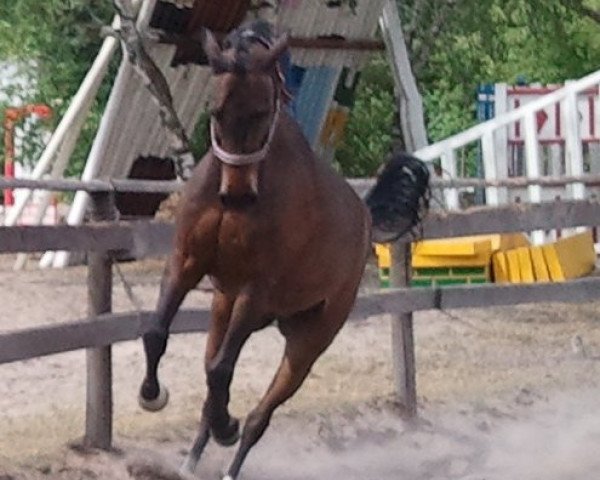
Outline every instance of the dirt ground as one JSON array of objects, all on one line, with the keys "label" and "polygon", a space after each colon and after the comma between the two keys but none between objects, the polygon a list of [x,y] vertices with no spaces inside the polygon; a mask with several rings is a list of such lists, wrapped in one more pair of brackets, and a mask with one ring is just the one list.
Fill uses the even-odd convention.
[{"label": "dirt ground", "polygon": [[[436,480],[449,479],[476,480],[580,480],[596,478],[600,465],[600,408],[600,303],[579,305],[544,304],[513,307],[416,313],[415,318],[420,419],[411,423],[402,420],[394,403],[390,338],[390,319],[384,316],[349,323],[319,362],[301,391],[277,412],[268,433],[251,454],[242,472],[242,479],[310,480],[323,478]],[[115,451],[84,453],[72,445],[82,436],[85,398],[85,353],[74,352],[0,366],[0,479],[104,480],[177,478],[169,473],[178,466],[191,442],[205,390],[202,363],[204,334],[172,336],[160,375],[171,391],[171,402],[164,411],[153,415],[139,410],[136,397],[143,370],[142,346],[138,341],[114,346]],[[86,317],[85,267],[64,270],[11,272],[11,257],[0,257],[0,332]],[[243,418],[267,386],[281,354],[282,343],[274,327],[254,335],[242,353],[232,386],[232,411]],[[122,265],[123,272],[146,309],[155,306],[161,261]],[[210,444],[194,478],[215,480],[225,468],[234,451]],[[114,311],[133,310],[117,276],[114,292]],[[196,289],[186,301],[186,306],[207,306],[211,294]],[[584,352],[572,341],[577,334],[582,340]]]}]

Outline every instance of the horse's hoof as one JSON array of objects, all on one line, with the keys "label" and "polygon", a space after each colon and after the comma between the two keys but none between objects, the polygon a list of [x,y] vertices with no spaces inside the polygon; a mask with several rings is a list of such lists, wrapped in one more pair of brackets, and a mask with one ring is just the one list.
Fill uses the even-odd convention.
[{"label": "horse's hoof", "polygon": [[223,433],[226,435],[223,437],[216,435],[214,430],[211,431],[211,434],[214,440],[220,445],[224,447],[234,446],[238,441],[240,437],[240,423],[238,419],[231,417],[228,425]]},{"label": "horse's hoof", "polygon": [[158,396],[154,399],[145,399],[141,393],[138,397],[138,402],[141,408],[147,411],[156,412],[161,410],[168,404],[169,398],[169,392],[167,388],[159,384],[159,392]]},{"label": "horse's hoof", "polygon": [[229,475],[225,475],[222,480],[234,480],[234,478]]}]

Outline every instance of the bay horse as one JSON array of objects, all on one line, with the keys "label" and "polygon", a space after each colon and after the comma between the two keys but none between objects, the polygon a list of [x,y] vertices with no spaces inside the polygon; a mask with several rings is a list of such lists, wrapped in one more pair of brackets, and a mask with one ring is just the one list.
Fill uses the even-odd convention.
[{"label": "bay horse", "polygon": [[[326,162],[316,157],[297,123],[286,110],[283,79],[277,62],[288,48],[287,36],[275,37],[264,23],[255,23],[230,33],[222,48],[210,32],[205,32],[204,49],[212,69],[214,85],[211,107],[211,147],[195,169],[184,189],[177,214],[174,247],[164,272],[155,316],[143,339],[147,368],[138,399],[142,407],[153,412],[166,406],[168,391],[159,384],[156,370],[165,351],[170,323],[186,295],[207,274],[213,282],[214,292],[205,355],[207,391],[197,436],[182,468],[183,474],[193,472],[210,437],[224,446],[240,444],[224,479],[235,480],[247,455],[266,430],[274,411],[299,389],[317,359],[331,343],[351,311],[371,246],[371,212],[346,181]],[[286,342],[282,359],[270,386],[256,407],[248,414],[240,437],[239,421],[228,413],[229,390],[238,355],[250,335],[275,321]],[[409,226],[415,225],[413,212],[423,197],[427,179],[415,190],[415,173],[409,158],[387,165],[368,200],[383,230],[398,232],[398,216]],[[409,199],[402,184],[414,187]]]}]

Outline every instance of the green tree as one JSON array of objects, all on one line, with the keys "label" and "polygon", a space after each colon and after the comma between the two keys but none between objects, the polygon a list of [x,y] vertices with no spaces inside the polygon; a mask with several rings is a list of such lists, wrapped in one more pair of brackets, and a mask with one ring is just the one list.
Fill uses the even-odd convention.
[{"label": "green tree", "polygon": [[[102,42],[100,31],[102,25],[110,23],[113,13],[112,3],[104,0],[46,0],[42,2],[35,0],[20,0],[0,3],[0,61],[8,61],[18,66],[22,75],[29,79],[35,87],[32,91],[18,89],[14,93],[24,103],[46,103],[54,109],[53,127],[66,111],[70,98],[74,95],[97,53]],[[112,74],[109,74],[101,89],[86,123],[68,169],[69,174],[79,173],[82,169],[109,92]],[[40,128],[27,133],[23,160],[35,161],[43,148]],[[116,60],[111,67],[111,72],[115,72]]]},{"label": "green tree", "polygon": [[[424,99],[429,140],[434,142],[474,124],[474,94],[478,83],[513,82],[517,75],[523,75],[531,82],[551,83],[579,77],[600,65],[600,0],[403,0],[398,2],[413,69]],[[26,91],[17,92],[24,102],[46,102],[55,109],[54,123],[62,116],[101,45],[100,26],[110,23],[113,13],[112,3],[104,0],[19,0],[0,3],[0,59],[18,63],[23,71],[37,85],[33,93]],[[391,150],[394,141],[395,106],[392,77],[383,57],[377,57],[363,72],[344,144],[335,157],[340,167],[347,175],[370,175]],[[69,173],[80,172],[86,157],[110,88],[110,74],[101,89],[69,167]],[[38,131],[28,134],[26,142],[28,159],[36,159],[39,155],[42,141]],[[205,127],[197,129],[199,146],[204,144]],[[354,0],[333,0],[341,4],[354,5]]]},{"label": "green tree", "polygon": [[337,151],[335,159],[336,165],[346,176],[357,177],[373,175],[381,164],[383,159],[389,154],[393,143],[394,115],[395,110],[393,93],[394,85],[387,61],[383,55],[377,55],[362,72],[360,82],[356,92],[355,102],[351,112],[343,143]]},{"label": "green tree", "polygon": [[[529,82],[558,83],[570,78],[577,78],[598,68],[600,61],[600,1],[566,0],[403,0],[398,2],[411,62],[424,102],[427,128],[430,141],[435,142],[475,124],[475,93],[478,84],[502,82],[513,83],[517,76],[524,76]],[[390,72],[376,63],[366,67],[357,96],[357,108],[353,113],[347,133],[345,144],[336,157],[343,170],[354,175],[366,175],[372,173],[375,157],[381,154],[383,141],[387,143],[390,152],[392,140],[388,134],[390,130],[378,131],[371,126],[383,127],[395,107],[393,103],[385,103],[393,91]],[[381,106],[381,121],[376,124],[373,119],[374,112],[360,106],[370,104]],[[374,146],[366,153],[352,145]],[[369,103],[361,99],[367,92],[374,97]],[[474,174],[474,163],[467,164],[468,173]],[[349,156],[351,152],[355,154],[350,162]]]}]

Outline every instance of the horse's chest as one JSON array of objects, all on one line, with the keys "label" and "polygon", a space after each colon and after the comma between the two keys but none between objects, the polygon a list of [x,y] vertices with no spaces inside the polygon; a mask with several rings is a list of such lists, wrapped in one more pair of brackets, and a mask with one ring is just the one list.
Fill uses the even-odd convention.
[{"label": "horse's chest", "polygon": [[249,219],[241,215],[225,215],[221,222],[217,236],[217,243],[215,251],[214,266],[212,274],[222,283],[236,286],[247,282],[256,275],[261,263],[261,254],[262,248],[260,240],[262,236],[259,227]]}]

